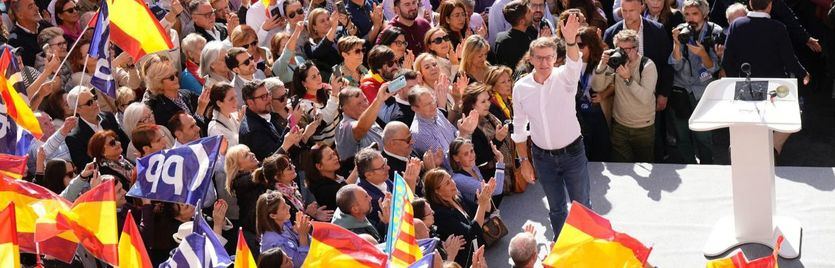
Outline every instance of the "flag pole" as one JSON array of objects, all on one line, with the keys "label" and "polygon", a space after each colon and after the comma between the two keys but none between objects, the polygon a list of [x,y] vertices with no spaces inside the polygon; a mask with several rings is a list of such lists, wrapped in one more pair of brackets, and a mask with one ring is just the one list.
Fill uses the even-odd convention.
[{"label": "flag pole", "polygon": [[85,59],[83,66],[82,72],[81,73],[81,77],[80,77],[78,85],[80,86],[82,84],[86,74],[87,66],[87,62],[89,59],[89,54],[86,54]]},{"label": "flag pole", "polygon": [[[53,81],[60,71],[61,67],[65,64],[70,54],[76,47],[81,40],[80,36],[73,44],[69,50],[68,49],[67,54],[62,61],[58,67],[56,71],[50,79],[50,81]],[[82,36],[90,27],[89,23],[88,23],[81,32]]]}]

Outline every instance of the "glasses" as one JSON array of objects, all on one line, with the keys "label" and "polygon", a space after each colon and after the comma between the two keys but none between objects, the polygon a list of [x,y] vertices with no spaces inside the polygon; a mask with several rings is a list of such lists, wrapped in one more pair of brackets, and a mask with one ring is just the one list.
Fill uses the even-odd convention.
[{"label": "glasses", "polygon": [[168,76],[163,78],[163,80],[175,81],[179,78],[178,77],[176,73],[174,73]]},{"label": "glasses", "polygon": [[304,15],[304,10],[300,8],[294,12],[288,12],[287,16],[291,19],[295,18],[296,15]]},{"label": "glasses", "polygon": [[248,58],[238,65],[239,66],[246,66],[250,65],[253,59],[253,58],[254,57],[250,56]]},{"label": "glasses", "polygon": [[388,62],[387,61],[386,66],[390,68],[393,67],[398,64],[398,62],[394,60]]},{"label": "glasses", "polygon": [[623,49],[624,51],[628,51],[638,48],[634,46],[631,47],[621,47],[621,49]]},{"label": "glasses", "polygon": [[107,142],[108,147],[109,146],[112,147],[116,147],[118,143],[121,143],[118,140],[114,139],[113,139]]},{"label": "glasses", "polygon": [[267,100],[271,95],[268,91],[267,93],[257,96],[252,97],[251,99],[256,99]]},{"label": "glasses", "polygon": [[48,44],[50,47],[57,46],[66,46],[67,44],[66,40],[56,43],[52,43]]},{"label": "glasses", "polygon": [[97,95],[93,95],[91,99],[90,99],[84,103],[79,106],[91,106],[95,104],[97,100]]},{"label": "glasses", "polygon": [[72,8],[65,9],[58,13],[65,13],[63,12],[70,13],[75,13],[80,10],[79,9],[77,6],[73,6],[75,7],[70,7]]},{"label": "glasses", "polygon": [[213,9],[211,11],[204,13],[197,13],[193,14],[196,16],[200,16],[211,17],[215,15],[216,14],[214,13],[218,11]]},{"label": "glasses", "polygon": [[404,141],[402,142],[409,143],[409,145],[412,141],[412,137],[410,134],[407,138],[401,139],[393,139],[395,140]]},{"label": "glasses", "polygon": [[360,54],[364,53],[364,52],[362,48],[358,48],[356,49],[355,49],[352,51],[354,55],[355,54]]},{"label": "glasses", "polygon": [[546,61],[554,59],[555,56],[553,55],[550,55],[546,56],[534,56],[531,58],[535,61]]},{"label": "glasses", "polygon": [[281,102],[285,102],[287,97],[287,94],[286,93],[278,97],[274,97],[271,99],[277,101]]},{"label": "glasses", "polygon": [[407,46],[409,42],[405,41],[396,40],[391,43],[397,45],[402,46]]},{"label": "glasses", "polygon": [[253,41],[251,43],[242,45],[243,48],[248,49],[251,47],[257,46],[257,40]]},{"label": "glasses", "polygon": [[383,163],[380,167],[371,169],[372,173],[374,171],[380,170],[383,170],[388,167],[387,160],[386,158],[383,158]]},{"label": "glasses", "polygon": [[435,38],[431,40],[431,43],[436,44],[440,44],[446,41],[450,41],[450,39],[448,35],[446,35],[444,36]]}]

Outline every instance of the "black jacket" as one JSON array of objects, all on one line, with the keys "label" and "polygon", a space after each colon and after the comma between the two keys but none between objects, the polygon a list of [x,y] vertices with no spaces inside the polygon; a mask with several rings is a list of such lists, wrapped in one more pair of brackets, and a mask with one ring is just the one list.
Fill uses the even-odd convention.
[{"label": "black jacket", "polygon": [[[672,52],[672,44],[668,33],[665,33],[664,27],[661,24],[642,18],[643,28],[643,39],[639,41],[643,44],[643,54],[654,62],[658,71],[658,81],[655,91],[657,95],[669,96],[673,83],[674,74],[671,66],[667,64],[668,58]],[[621,21],[607,28],[604,35],[604,39],[609,48],[614,48],[613,37],[619,32],[624,29],[624,21]]]},{"label": "black jacket", "polygon": [[524,32],[512,28],[507,31],[498,33],[496,40],[496,44],[493,53],[495,56],[495,63],[509,67],[514,68],[527,51],[532,40],[531,36]]},{"label": "black jacket", "polygon": [[[86,164],[92,162],[92,158],[87,154],[87,149],[89,141],[95,133],[85,121],[79,119],[79,122],[75,128],[70,132],[65,141],[69,150],[72,161],[75,166],[81,169],[83,169]],[[111,130],[115,132],[123,148],[123,153],[127,151],[127,147],[130,141],[128,137],[120,127],[112,113],[99,113],[100,125],[103,130]]]},{"label": "black jacket", "polygon": [[768,77],[783,78],[787,77],[787,73],[791,73],[800,78],[806,76],[806,71],[798,60],[792,47],[786,27],[780,22],[774,19],[750,17],[743,17],[732,23],[726,42],[726,51],[722,62],[722,66],[728,77],[739,77],[745,75],[740,73],[740,64],[747,62],[751,64],[751,77]]},{"label": "black jacket", "polygon": [[222,41],[226,39],[228,35],[226,27],[221,23],[214,23],[214,28],[219,34],[220,39],[219,40],[214,37],[208,33],[205,29],[198,27],[195,24],[195,32],[205,38],[207,42],[212,41]]},{"label": "black jacket", "polygon": [[[161,94],[153,94],[149,92],[150,96],[144,103],[152,110],[155,118],[155,122],[160,125],[166,125],[173,115],[182,110],[175,102]],[[190,111],[187,112],[196,118],[201,129],[206,129],[207,125],[195,115],[197,107],[197,102],[198,96],[191,92],[184,90],[179,91],[180,98],[185,102],[186,106]]]},{"label": "black jacket", "polygon": [[280,116],[276,113],[271,113],[271,119],[269,122],[259,115],[247,108],[244,119],[241,123],[239,130],[239,143],[247,145],[259,161],[275,153],[281,146],[283,142],[286,125],[281,123]]},{"label": "black jacket", "polygon": [[476,212],[476,206],[468,200],[461,199],[463,209],[467,212],[468,216],[466,216],[454,208],[435,203],[430,204],[434,211],[435,223],[439,237],[444,242],[450,235],[462,235],[465,242],[464,249],[460,251],[455,260],[455,262],[459,264],[463,267],[469,267],[471,262],[471,258],[473,251],[472,240],[477,239],[479,245],[484,245],[483,232],[482,228],[472,217]]}]

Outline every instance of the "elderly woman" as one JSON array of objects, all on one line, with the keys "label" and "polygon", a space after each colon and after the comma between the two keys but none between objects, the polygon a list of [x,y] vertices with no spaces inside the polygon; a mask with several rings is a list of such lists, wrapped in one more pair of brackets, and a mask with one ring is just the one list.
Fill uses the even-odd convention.
[{"label": "elderly woman", "polygon": [[209,94],[209,104],[211,112],[211,120],[208,125],[208,136],[223,135],[226,139],[229,146],[233,146],[239,143],[238,137],[239,133],[240,121],[237,109],[237,94],[232,85],[228,83],[222,82],[213,85]]},{"label": "elderly woman", "polygon": [[304,29],[303,23],[298,23],[294,26],[292,34],[284,32],[275,35],[272,39],[270,43],[272,55],[275,61],[271,68],[272,74],[280,79],[283,83],[290,83],[292,80],[294,69],[305,61],[303,55],[296,54],[296,50],[300,36]]},{"label": "elderly woman", "polygon": [[166,56],[157,54],[158,55],[150,55],[143,68],[144,78],[147,88],[146,97],[143,99],[144,103],[150,107],[154,114],[155,122],[167,123],[173,115],[180,111],[193,116],[198,120],[198,125],[205,125],[202,121],[208,101],[208,91],[201,94],[201,101],[198,101],[198,97],[194,93],[180,89],[178,72]]},{"label": "elderly woman", "polygon": [[310,41],[305,43],[304,51],[308,58],[314,62],[319,70],[323,72],[323,77],[330,77],[333,65],[339,64],[342,60],[339,52],[334,45],[340,37],[347,35],[344,31],[338,32],[337,30],[339,25],[338,20],[345,14],[329,14],[327,10],[320,8],[316,8],[308,15],[308,31],[310,34]]},{"label": "elderly woman", "polygon": [[134,166],[126,159],[122,155],[123,149],[116,133],[108,130],[109,131],[101,131],[97,132],[93,135],[88,143],[88,155],[93,158],[98,170],[101,175],[111,175],[115,177],[121,182],[126,192],[133,183],[132,174]]},{"label": "elderly woman", "polygon": [[337,42],[337,48],[344,61],[341,63],[333,66],[333,73],[340,73],[342,78],[346,80],[350,86],[359,87],[361,78],[369,71],[363,64],[364,48],[365,40],[354,36],[348,36],[341,39]]},{"label": "elderly woman", "polygon": [[77,6],[77,1],[73,0],[53,0],[48,8],[52,8],[54,10],[49,10],[53,16],[52,24],[62,29],[66,38],[72,41],[78,40],[82,33],[82,27],[80,23],[80,19],[81,13]]},{"label": "elderly woman", "polygon": [[489,87],[490,99],[491,104],[489,109],[491,114],[497,118],[501,122],[505,122],[512,119],[513,114],[512,99],[513,82],[512,78],[513,72],[510,68],[503,66],[495,66],[490,68],[486,78],[485,84]]},{"label": "elderly woman", "polygon": [[[127,108],[125,108],[124,117],[121,123],[122,128],[125,133],[132,133],[140,125],[145,124],[156,125],[153,113],[149,107],[143,103],[137,102],[129,104]],[[128,145],[126,156],[129,160],[134,161],[137,159],[140,154],[131,138],[131,144]],[[166,138],[166,148],[170,147],[173,143],[173,138],[167,128],[160,128],[164,137]]]},{"label": "elderly woman", "polygon": [[[55,57],[60,61],[67,57],[68,41],[64,36],[65,32],[60,27],[49,27],[42,30],[38,35],[37,41],[40,47],[44,48],[43,52],[36,55],[35,68],[42,72],[44,71],[48,62]],[[72,74],[72,70],[69,65],[63,65],[58,70],[58,76],[65,91],[68,91],[73,86],[69,82]]]},{"label": "elderly woman", "polygon": [[438,64],[447,76],[450,77],[457,73],[457,68],[459,64],[459,56],[458,54],[460,45],[457,47],[453,47],[451,42],[450,35],[442,27],[435,27],[426,32],[424,39],[424,47],[426,48],[426,52],[437,57],[438,59]]},{"label": "elderly woman", "polygon": [[256,76],[261,77],[265,77],[264,72],[271,69],[272,61],[269,50],[266,48],[258,46],[258,37],[254,29],[248,25],[243,24],[236,27],[235,28],[230,35],[230,39],[234,47],[241,47],[247,50],[256,64],[256,67],[261,74]]},{"label": "elderly woman", "polygon": [[208,85],[210,86],[218,82],[230,82],[232,77],[232,72],[227,67],[224,60],[226,53],[230,46],[223,42],[217,41],[213,41],[206,43],[201,52],[199,64],[199,76],[205,80],[204,85]]},{"label": "elderly woman", "polygon": [[195,33],[193,33],[186,36],[182,41],[183,52],[185,60],[185,67],[180,75],[180,87],[198,94],[202,91],[205,80],[202,76],[199,75],[199,68],[201,57],[201,53],[206,43],[206,39]]},{"label": "elderly woman", "polygon": [[459,73],[465,73],[469,78],[470,82],[484,82],[490,66],[487,60],[487,56],[490,51],[490,46],[486,39],[478,35],[470,35],[464,42],[462,57],[462,61],[459,67]]},{"label": "elderly woman", "polygon": [[[461,198],[456,183],[448,173],[441,169],[434,169],[427,172],[424,176],[426,198],[434,211],[434,222],[437,227],[438,236],[443,240],[454,235],[461,235],[467,241],[478,240],[479,245],[484,245],[482,226],[485,222],[485,214],[491,207],[491,195],[486,193],[492,193],[496,186],[495,179],[481,186],[479,192],[485,194],[476,194],[476,203],[467,198]],[[472,243],[464,243],[464,248],[457,255],[454,261],[463,267],[470,267],[470,257],[474,250]]]}]

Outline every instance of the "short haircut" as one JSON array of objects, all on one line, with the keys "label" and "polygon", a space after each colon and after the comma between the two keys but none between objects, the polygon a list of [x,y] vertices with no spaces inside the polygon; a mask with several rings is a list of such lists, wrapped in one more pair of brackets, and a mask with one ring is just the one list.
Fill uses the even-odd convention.
[{"label": "short haircut", "polygon": [[160,134],[158,125],[148,124],[141,124],[132,131],[131,135],[131,139],[132,143],[137,150],[143,154],[148,153],[144,151],[143,147],[147,146],[151,146],[156,136]]},{"label": "short haircut", "polygon": [[37,36],[37,41],[38,45],[42,48],[48,44],[50,40],[51,40],[56,37],[64,35],[64,31],[59,27],[49,27],[42,30],[41,31]]},{"label": "short haircut", "polygon": [[681,9],[683,13],[685,8],[690,7],[694,7],[698,8],[701,13],[703,17],[705,17],[709,16],[710,8],[708,2],[705,0],[685,0]]},{"label": "short haircut", "polygon": [[640,41],[637,32],[633,30],[629,29],[624,29],[619,32],[614,36],[613,40],[613,44],[616,46],[621,42],[632,42],[636,45],[638,45]]},{"label": "short haircut", "polygon": [[264,84],[268,91],[272,92],[274,90],[281,87],[285,87],[285,84],[277,77],[271,77],[263,80]]},{"label": "short haircut", "polygon": [[208,0],[193,0],[189,2],[187,8],[188,12],[193,15],[193,14],[199,7],[203,3],[211,5]]},{"label": "short haircut", "polygon": [[407,97],[408,102],[411,106],[415,106],[421,96],[427,94],[433,97],[434,98],[435,97],[432,90],[429,89],[423,86],[416,86],[411,89],[411,90]]},{"label": "short haircut", "polygon": [[511,240],[508,247],[508,254],[514,262],[514,267],[522,267],[530,262],[535,259],[537,250],[537,243],[535,238],[531,234],[526,232],[522,232],[514,236]]},{"label": "short haircut", "polygon": [[167,56],[162,54],[152,54],[147,56],[143,69],[145,83],[148,90],[154,94],[160,94],[163,84],[162,80],[172,72],[177,73],[177,72],[173,64]]},{"label": "short haircut", "polygon": [[[203,51],[196,51],[196,49],[200,48],[206,44],[207,40],[202,36],[196,33],[189,33],[181,42],[181,46],[185,52],[196,54],[198,58]],[[201,1],[207,1],[203,0]]]},{"label": "short haircut", "polygon": [[383,66],[390,62],[395,61],[395,56],[394,52],[390,47],[382,45],[375,46],[369,53],[367,59],[368,67],[373,71],[379,73]]},{"label": "short haircut", "polygon": [[185,112],[181,111],[177,111],[177,112],[173,114],[171,118],[166,122],[166,126],[172,134],[181,129],[183,125],[181,118],[181,115],[187,115]]},{"label": "short haircut", "polygon": [[479,96],[483,93],[487,92],[489,97],[489,87],[484,84],[480,83],[472,83],[466,87],[465,93],[463,95],[461,101],[461,110],[463,114],[467,114],[474,109],[477,102]]},{"label": "short haircut", "polygon": [[379,33],[379,37],[380,43],[377,45],[381,45],[390,46],[401,34],[405,39],[406,32],[400,27],[396,26],[392,26],[387,28]]},{"label": "short haircut", "polygon": [[71,109],[72,109],[77,106],[79,95],[84,92],[90,92],[94,94],[94,92],[91,92],[91,89],[87,87],[80,85],[74,87],[67,93],[66,98],[67,103]]},{"label": "short haircut", "polygon": [[372,164],[374,159],[378,157],[382,157],[379,151],[371,148],[362,148],[355,156],[355,168],[356,166],[358,176],[362,179],[365,179],[365,173],[371,171],[373,168]]},{"label": "short haircut", "polygon": [[225,57],[226,52],[230,47],[229,45],[223,42],[219,41],[209,41],[203,48],[201,52],[200,61],[199,75],[203,77],[211,75],[211,67],[214,62],[220,57]]},{"label": "short haircut", "polygon": [[339,92],[338,97],[338,105],[340,109],[343,109],[347,103],[348,99],[354,98],[358,96],[362,96],[364,97],[362,90],[356,87],[349,86],[349,87],[344,88]]},{"label": "short haircut", "polygon": [[88,143],[87,154],[92,158],[98,158],[98,160],[103,160],[103,159],[107,137],[111,137],[119,142],[119,139],[115,132],[111,130],[104,130],[96,132],[90,139]]},{"label": "short haircut", "polygon": [[532,58],[533,56],[533,51],[536,49],[544,48],[548,48],[553,49],[556,54],[557,44],[553,38],[541,37],[532,41],[529,46],[529,52]]},{"label": "short haircut", "polygon": [[237,56],[240,54],[247,53],[247,50],[241,47],[233,47],[229,49],[228,49],[225,56],[225,63],[227,67],[230,71],[235,68],[239,66],[239,61],[238,63]]},{"label": "short haircut", "polygon": [[351,214],[351,209],[357,201],[356,194],[357,190],[362,189],[358,185],[354,184],[348,184],[339,189],[336,194],[336,200],[337,206],[343,213],[347,214]]},{"label": "short haircut", "polygon": [[352,36],[347,36],[339,39],[337,43],[337,48],[339,53],[348,53],[353,47],[358,46],[362,47],[365,43],[365,40],[351,35]]},{"label": "short haircut", "polygon": [[726,18],[728,18],[735,13],[740,12],[745,12],[747,15],[748,10],[746,6],[744,4],[740,3],[734,3],[727,8],[725,14]]},{"label": "short haircut", "polygon": [[398,121],[391,121],[385,125],[382,136],[383,142],[384,144],[391,140],[395,138],[396,133],[400,132],[401,131],[406,131],[406,132],[410,131],[409,126],[402,122]]},{"label": "short haircut", "polygon": [[503,7],[502,12],[504,19],[508,22],[513,26],[515,26],[525,19],[526,16],[529,9],[525,1],[521,0],[514,0]]},{"label": "short haircut", "polygon": [[234,47],[241,47],[245,45],[247,39],[252,38],[256,43],[257,46],[259,41],[256,31],[250,26],[246,24],[241,24],[236,27],[233,30],[229,35],[229,39]]},{"label": "short haircut", "polygon": [[249,99],[253,99],[255,91],[259,88],[264,87],[264,82],[261,80],[255,79],[255,80],[245,83],[241,90],[241,94],[244,101]]},{"label": "short haircut", "polygon": [[749,3],[753,11],[761,11],[767,9],[768,5],[772,3],[772,0],[749,0]]}]

